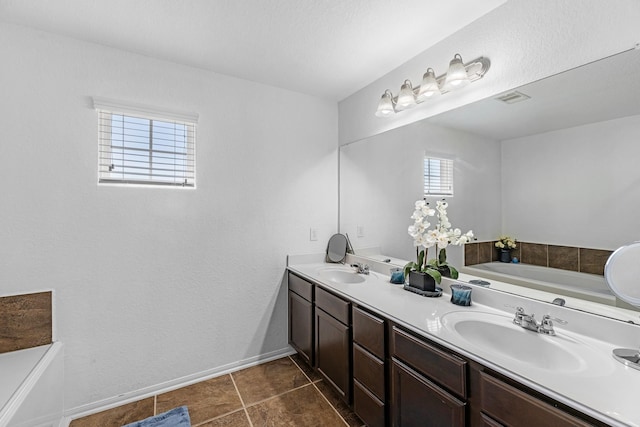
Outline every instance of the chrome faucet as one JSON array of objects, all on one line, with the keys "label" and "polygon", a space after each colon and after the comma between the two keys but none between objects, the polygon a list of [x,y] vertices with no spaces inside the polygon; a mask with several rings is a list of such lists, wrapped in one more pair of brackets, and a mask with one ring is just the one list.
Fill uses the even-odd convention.
[{"label": "chrome faucet", "polygon": [[513,318],[513,323],[522,327],[528,330],[532,330],[533,331],[538,332],[538,325],[533,313],[530,315],[525,313],[524,309],[521,307],[517,307],[514,319]]},{"label": "chrome faucet", "polygon": [[541,323],[539,327],[539,333],[554,336],[556,335],[553,325],[554,321],[560,324],[567,324],[568,322],[558,318],[554,318],[547,314],[548,315],[544,315]]},{"label": "chrome faucet", "polygon": [[560,324],[567,324],[566,321],[556,318],[551,317],[549,314],[544,315],[541,322],[539,324],[535,319],[534,314],[526,314],[522,307],[517,307],[513,323],[522,327],[528,330],[547,335],[555,336],[556,335],[553,324],[554,321]]},{"label": "chrome faucet", "polygon": [[355,263],[350,265],[352,266],[350,267],[356,268],[356,272],[359,274],[369,275],[369,267],[367,264]]}]

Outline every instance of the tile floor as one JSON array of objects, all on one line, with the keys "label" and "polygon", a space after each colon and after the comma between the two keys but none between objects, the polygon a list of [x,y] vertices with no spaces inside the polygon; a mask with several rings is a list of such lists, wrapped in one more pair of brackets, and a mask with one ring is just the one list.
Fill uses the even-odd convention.
[{"label": "tile floor", "polygon": [[72,421],[69,427],[117,427],[158,414],[179,406],[188,405],[192,426],[213,427],[241,427],[294,426],[361,427],[363,423],[317,374],[312,371],[297,355],[293,355],[191,385]]}]

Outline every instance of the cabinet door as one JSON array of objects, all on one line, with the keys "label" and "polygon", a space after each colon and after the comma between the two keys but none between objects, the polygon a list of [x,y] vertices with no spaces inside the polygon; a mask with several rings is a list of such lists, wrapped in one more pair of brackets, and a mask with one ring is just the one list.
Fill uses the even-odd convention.
[{"label": "cabinet door", "polygon": [[320,309],[316,308],[315,313],[316,328],[315,353],[315,359],[317,370],[336,390],[346,403],[350,403],[351,398],[350,345],[350,331],[348,327]]},{"label": "cabinet door", "polygon": [[288,295],[289,317],[289,344],[294,347],[310,366],[313,366],[313,342],[313,323],[314,319],[313,314],[313,307],[312,303],[304,299],[294,292],[289,291]]},{"label": "cabinet door", "polygon": [[354,411],[363,422],[369,427],[385,427],[385,405],[365,387],[356,380],[354,380],[354,387],[353,391],[354,399]]},{"label": "cabinet door", "polygon": [[392,359],[392,425],[396,427],[465,427],[466,404],[462,402],[441,388],[397,360]]},{"label": "cabinet door", "polygon": [[591,424],[562,411],[551,404],[540,400],[486,373],[481,372],[481,389],[482,411],[505,426],[518,427],[527,427],[532,425],[550,427],[587,427]]}]

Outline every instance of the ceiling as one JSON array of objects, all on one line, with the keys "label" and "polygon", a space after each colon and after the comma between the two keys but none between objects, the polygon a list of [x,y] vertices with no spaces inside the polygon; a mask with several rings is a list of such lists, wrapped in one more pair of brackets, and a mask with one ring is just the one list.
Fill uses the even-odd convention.
[{"label": "ceiling", "polygon": [[508,92],[518,91],[531,98],[512,104],[507,104],[497,99],[501,94],[446,112],[428,119],[430,123],[461,130],[501,141],[623,117],[640,114],[640,48],[636,48],[539,80]]},{"label": "ceiling", "polygon": [[0,0],[0,21],[26,26],[140,54],[338,101],[347,97],[498,6],[507,0],[395,0],[67,0]]}]

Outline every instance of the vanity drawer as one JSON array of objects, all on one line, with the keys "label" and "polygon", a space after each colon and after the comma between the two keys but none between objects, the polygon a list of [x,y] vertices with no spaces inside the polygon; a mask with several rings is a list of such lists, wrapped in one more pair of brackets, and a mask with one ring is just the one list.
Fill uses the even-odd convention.
[{"label": "vanity drawer", "polygon": [[580,427],[592,425],[563,411],[500,380],[481,371],[480,375],[482,411],[497,421],[505,425],[514,427],[535,425],[542,426],[567,427]]},{"label": "vanity drawer", "polygon": [[385,375],[384,362],[369,353],[357,344],[353,344],[353,376],[363,385],[367,388],[380,400],[384,400],[385,390]]},{"label": "vanity drawer", "polygon": [[289,272],[288,279],[288,285],[290,290],[296,293],[300,296],[304,298],[308,301],[313,301],[313,284]]},{"label": "vanity drawer", "polygon": [[385,427],[385,405],[356,380],[354,380],[354,411],[368,427]]},{"label": "vanity drawer", "polygon": [[346,325],[349,325],[349,321],[350,303],[326,291],[317,286],[316,291],[315,300],[316,306]]},{"label": "vanity drawer", "polygon": [[452,354],[447,353],[393,326],[391,341],[391,352],[397,358],[405,362],[423,374],[445,387],[460,397],[467,398],[467,362],[460,358]]},{"label": "vanity drawer", "polygon": [[380,359],[384,359],[384,343],[385,329],[384,320],[378,318],[364,311],[357,307],[353,307],[353,340],[358,343]]},{"label": "vanity drawer", "polygon": [[503,427],[505,426],[501,424],[490,417],[483,413],[481,413],[480,416],[481,422],[481,426],[484,427]]}]

